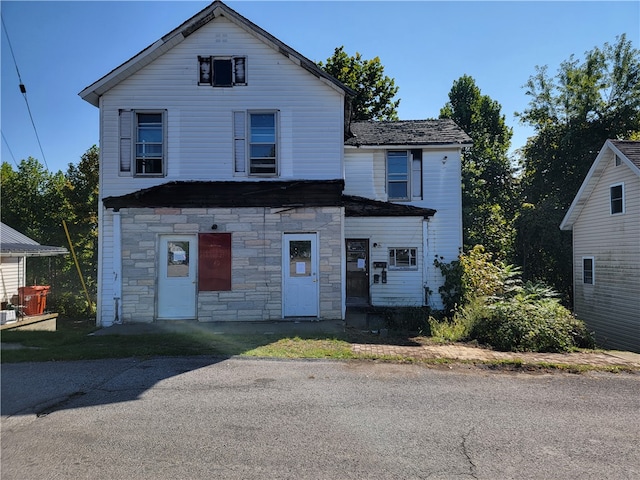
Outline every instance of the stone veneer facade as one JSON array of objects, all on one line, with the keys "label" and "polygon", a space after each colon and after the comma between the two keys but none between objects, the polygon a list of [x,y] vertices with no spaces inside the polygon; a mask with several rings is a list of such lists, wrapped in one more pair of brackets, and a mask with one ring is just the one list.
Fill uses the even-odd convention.
[{"label": "stone veneer facade", "polygon": [[[152,322],[156,317],[156,304],[159,238],[164,234],[232,233],[232,291],[197,292],[197,319],[202,322],[223,321],[257,321],[282,319],[282,246],[284,233],[317,233],[319,258],[320,318],[327,319],[342,318],[342,268],[344,211],[342,207],[288,208],[253,207],[249,208],[124,208],[120,210],[122,239],[122,317],[124,322]],[[219,227],[213,232],[211,224],[215,224]]]}]

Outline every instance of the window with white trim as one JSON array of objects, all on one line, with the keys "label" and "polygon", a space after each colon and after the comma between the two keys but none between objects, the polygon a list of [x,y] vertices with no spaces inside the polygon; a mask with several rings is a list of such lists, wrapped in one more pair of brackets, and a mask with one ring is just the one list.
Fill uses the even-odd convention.
[{"label": "window with white trim", "polygon": [[198,56],[198,85],[209,85],[215,87],[231,87],[237,85],[247,85],[246,70],[246,57]]},{"label": "window with white trim", "polygon": [[140,176],[165,176],[166,162],[166,110],[119,110],[119,118],[120,149],[119,158],[119,170],[121,174]]},{"label": "window with white trim", "polygon": [[278,116],[276,111],[235,111],[233,115],[234,143],[234,170],[236,174],[244,175],[245,174],[257,176],[278,176]]},{"label": "window with white trim", "polygon": [[616,214],[620,214],[624,213],[625,206],[624,205],[624,183],[614,185],[610,186],[610,212],[612,215]]},{"label": "window with white trim", "polygon": [[417,270],[417,249],[415,248],[393,247],[395,248],[389,248],[389,270]]},{"label": "window with white trim", "polygon": [[392,201],[422,200],[422,150],[415,150],[408,150],[388,151],[386,160],[387,188],[388,199]]},{"label": "window with white trim", "polygon": [[594,257],[582,257],[582,270],[583,284],[587,284],[592,285],[594,284],[595,262]]}]

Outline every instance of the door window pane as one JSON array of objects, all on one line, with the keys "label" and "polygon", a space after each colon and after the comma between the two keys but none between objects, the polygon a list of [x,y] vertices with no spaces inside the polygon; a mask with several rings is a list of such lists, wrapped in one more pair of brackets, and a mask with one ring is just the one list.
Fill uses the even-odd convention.
[{"label": "door window pane", "polygon": [[290,241],[289,244],[290,266],[290,270],[289,272],[291,277],[306,277],[311,276],[311,264],[312,260],[311,255],[311,241]]},{"label": "door window pane", "polygon": [[179,241],[177,242],[168,242],[167,249],[167,277],[189,277],[189,241]]}]

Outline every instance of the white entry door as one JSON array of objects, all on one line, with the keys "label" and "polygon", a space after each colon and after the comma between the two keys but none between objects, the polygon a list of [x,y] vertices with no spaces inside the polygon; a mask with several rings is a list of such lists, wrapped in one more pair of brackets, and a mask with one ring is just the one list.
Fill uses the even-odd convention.
[{"label": "white entry door", "polygon": [[298,316],[310,316],[317,317],[319,312],[318,251],[316,234],[285,234],[283,246],[283,311],[285,317]]},{"label": "white entry door", "polygon": [[157,302],[159,319],[196,319],[196,274],[197,254],[196,237],[191,235],[177,235],[175,236],[162,236],[160,240],[158,279],[158,297]]}]

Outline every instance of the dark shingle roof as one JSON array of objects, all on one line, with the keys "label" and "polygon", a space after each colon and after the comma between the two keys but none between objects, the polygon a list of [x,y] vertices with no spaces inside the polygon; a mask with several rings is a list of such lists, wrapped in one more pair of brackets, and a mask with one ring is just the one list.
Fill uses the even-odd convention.
[{"label": "dark shingle roof", "polygon": [[345,141],[345,145],[353,146],[396,145],[470,145],[472,140],[452,119],[439,119],[435,120],[413,120],[391,121],[375,121],[353,122],[350,127],[354,136]]},{"label": "dark shingle roof", "polygon": [[219,208],[242,207],[298,207],[341,206],[344,183],[342,179],[331,180],[252,181],[174,181],[120,196],[107,197],[102,201],[107,208],[158,208],[162,207],[175,208]]},{"label": "dark shingle roof", "polygon": [[635,165],[640,168],[640,141],[613,140],[610,140],[613,145],[617,148]]}]

